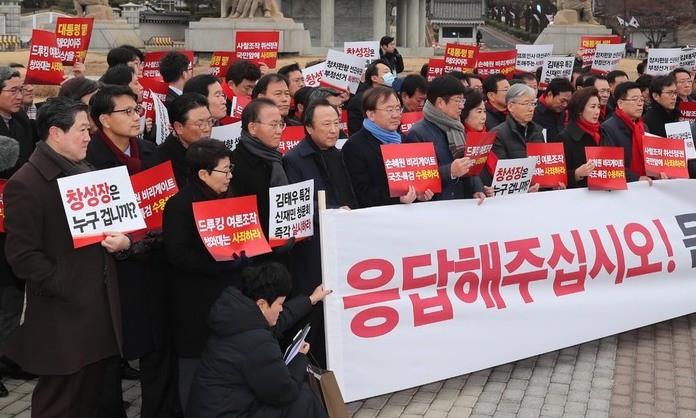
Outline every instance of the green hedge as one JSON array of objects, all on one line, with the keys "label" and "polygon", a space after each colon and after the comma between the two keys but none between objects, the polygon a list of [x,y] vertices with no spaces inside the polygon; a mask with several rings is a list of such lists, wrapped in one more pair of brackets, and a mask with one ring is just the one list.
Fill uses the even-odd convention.
[{"label": "green hedge", "polygon": [[485,20],[486,24],[506,33],[522,41],[533,43],[539,35],[539,34],[528,32],[523,29],[519,29],[512,26],[508,26],[506,23],[497,21],[493,19],[487,18]]}]

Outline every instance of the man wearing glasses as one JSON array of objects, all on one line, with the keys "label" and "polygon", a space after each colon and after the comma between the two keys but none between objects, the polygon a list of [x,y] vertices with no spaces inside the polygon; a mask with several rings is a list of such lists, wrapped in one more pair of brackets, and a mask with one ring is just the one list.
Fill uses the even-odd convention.
[{"label": "man wearing glasses", "polygon": [[649,109],[645,114],[643,118],[645,123],[646,129],[651,133],[662,137],[666,137],[665,124],[678,121],[679,117],[679,112],[676,106],[678,94],[676,82],[674,77],[669,75],[655,77],[651,83],[649,89],[652,103]]}]

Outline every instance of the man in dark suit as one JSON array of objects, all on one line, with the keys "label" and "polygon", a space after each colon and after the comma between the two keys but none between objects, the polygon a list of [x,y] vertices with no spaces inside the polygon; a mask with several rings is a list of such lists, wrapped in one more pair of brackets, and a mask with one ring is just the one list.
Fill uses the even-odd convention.
[{"label": "man in dark suit", "polygon": [[193,63],[191,63],[187,56],[177,51],[172,51],[163,56],[160,62],[159,70],[164,82],[169,84],[166,100],[166,105],[183,93],[183,89],[186,81],[193,77]]}]

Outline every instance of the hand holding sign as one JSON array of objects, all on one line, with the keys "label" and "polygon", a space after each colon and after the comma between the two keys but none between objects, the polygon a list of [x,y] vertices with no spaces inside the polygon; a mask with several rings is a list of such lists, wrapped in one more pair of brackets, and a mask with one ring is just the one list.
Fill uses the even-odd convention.
[{"label": "hand holding sign", "polygon": [[465,176],[469,172],[470,168],[474,165],[474,161],[467,157],[461,157],[463,158],[456,159],[452,162],[451,167],[451,176],[456,178]]}]

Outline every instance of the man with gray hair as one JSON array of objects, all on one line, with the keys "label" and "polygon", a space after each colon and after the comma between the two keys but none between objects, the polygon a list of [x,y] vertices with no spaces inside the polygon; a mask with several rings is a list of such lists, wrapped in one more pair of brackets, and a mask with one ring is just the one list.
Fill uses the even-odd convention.
[{"label": "man with gray hair", "polygon": [[[492,148],[492,154],[489,155],[485,170],[480,174],[485,185],[490,185],[497,161],[501,159],[511,159],[527,157],[526,144],[530,142],[535,143],[544,143],[544,139],[541,126],[532,121],[536,104],[536,96],[532,88],[524,84],[516,84],[509,87],[505,97],[506,105],[509,112],[504,122],[491,130],[491,132],[497,132],[497,136]],[[536,184],[530,187],[530,191],[536,191],[540,187]]]}]

